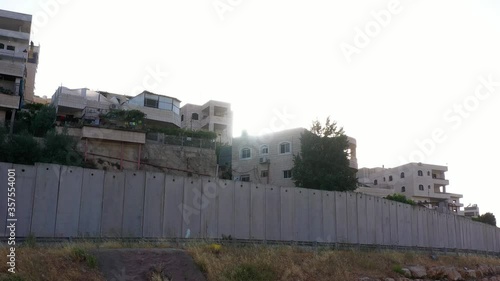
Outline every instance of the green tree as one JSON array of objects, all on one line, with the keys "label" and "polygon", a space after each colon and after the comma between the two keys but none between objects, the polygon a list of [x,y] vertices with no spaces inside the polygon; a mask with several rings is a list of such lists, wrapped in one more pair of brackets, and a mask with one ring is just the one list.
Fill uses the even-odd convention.
[{"label": "green tree", "polygon": [[296,186],[314,189],[342,191],[352,191],[356,189],[357,185],[356,170],[349,166],[349,161],[347,152],[349,143],[347,137],[344,133],[343,128],[338,128],[336,122],[331,122],[329,116],[324,126],[316,120],[313,124],[310,131],[306,130],[301,136],[301,153],[294,156],[294,166],[292,170],[292,177]]},{"label": "green tree", "polygon": [[26,132],[19,135],[14,135],[10,137],[6,136],[0,145],[0,161],[19,164],[24,164],[31,165],[40,160],[41,152],[40,146],[36,140]]},{"label": "green tree", "polygon": [[78,152],[76,148],[76,141],[72,137],[67,134],[67,129],[65,129],[62,134],[55,133],[55,130],[50,130],[46,135],[44,140],[45,144],[42,155],[42,162],[47,163],[52,163],[64,165],[81,166],[83,161],[81,156]]},{"label": "green tree", "polygon": [[493,213],[488,212],[476,218],[473,218],[473,220],[480,222],[481,222],[495,226],[496,226],[496,219]]},{"label": "green tree", "polygon": [[36,137],[44,137],[48,131],[55,126],[56,112],[56,108],[51,105],[47,106],[42,106],[36,113],[33,118],[31,122],[31,130],[32,134]]}]

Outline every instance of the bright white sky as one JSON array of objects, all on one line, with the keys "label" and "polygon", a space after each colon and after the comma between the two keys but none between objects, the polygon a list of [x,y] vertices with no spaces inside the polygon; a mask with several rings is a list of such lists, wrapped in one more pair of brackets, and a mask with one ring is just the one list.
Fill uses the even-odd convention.
[{"label": "bright white sky", "polygon": [[[34,42],[41,45],[41,56],[36,82],[36,94],[51,96],[59,85],[74,88],[85,87],[124,94],[132,94],[143,89],[179,98],[184,103],[203,103],[210,99],[231,102],[234,115],[234,135],[238,136],[244,128],[253,134],[287,128],[309,127],[313,119],[324,120],[328,115],[358,141],[359,167],[396,166],[410,161],[448,165],[449,192],[464,194],[463,204],[478,203],[481,212],[494,212],[500,222],[499,184],[493,176],[498,172],[500,155],[500,136],[498,132],[500,115],[500,1],[430,1],[389,0],[341,1],[322,0],[312,1],[282,0],[269,1],[225,0],[183,1],[179,0],[107,1],[87,0],[3,0],[0,8],[34,15]],[[421,150],[416,143],[431,138],[435,130],[438,137]],[[489,94],[478,78],[490,76],[492,81]],[[368,27],[372,36],[363,41],[356,29],[365,31]],[[384,27],[371,22],[381,10]],[[351,46],[352,55],[345,56],[340,46]],[[213,4],[231,9],[217,11]],[[382,15],[391,13],[390,20]]]}]

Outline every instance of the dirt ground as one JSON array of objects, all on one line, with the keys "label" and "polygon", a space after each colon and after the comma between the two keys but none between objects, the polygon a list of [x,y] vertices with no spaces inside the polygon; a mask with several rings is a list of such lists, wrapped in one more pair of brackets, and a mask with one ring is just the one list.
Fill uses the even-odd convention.
[{"label": "dirt ground", "polygon": [[180,281],[184,280],[195,281],[206,281],[205,277],[198,268],[189,254],[184,251],[175,249],[98,249],[89,252],[97,258],[100,270],[108,281],[173,281],[171,280]]}]

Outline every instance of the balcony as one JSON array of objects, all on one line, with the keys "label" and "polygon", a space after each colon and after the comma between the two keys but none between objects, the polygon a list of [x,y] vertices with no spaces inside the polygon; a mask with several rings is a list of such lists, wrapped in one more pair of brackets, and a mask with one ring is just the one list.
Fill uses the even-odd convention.
[{"label": "balcony", "polygon": [[434,184],[441,185],[449,185],[449,180],[448,180],[443,177],[437,176],[433,174],[433,180]]},{"label": "balcony", "polygon": [[20,77],[24,77],[25,62],[17,62],[9,60],[0,60],[0,74],[11,75],[9,76]]},{"label": "balcony", "polygon": [[0,93],[0,109],[1,107],[5,108],[18,109],[20,101],[20,96],[3,94],[4,93]]}]

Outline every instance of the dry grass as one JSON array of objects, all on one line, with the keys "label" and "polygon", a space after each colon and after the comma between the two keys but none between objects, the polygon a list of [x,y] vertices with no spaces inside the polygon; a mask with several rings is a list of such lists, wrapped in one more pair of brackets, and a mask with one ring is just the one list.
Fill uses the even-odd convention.
[{"label": "dry grass", "polygon": [[452,266],[474,268],[479,264],[500,265],[500,259],[476,256],[439,256],[439,260],[432,260],[429,255],[420,253],[387,251],[380,252],[370,251],[330,250],[313,250],[288,246],[271,247],[267,246],[238,247],[230,246],[223,246],[216,253],[211,246],[197,245],[186,247],[197,263],[205,272],[209,281],[228,280],[256,280],[260,278],[251,276],[252,272],[269,272],[275,277],[271,280],[356,280],[360,277],[382,278],[387,277],[402,277],[393,270],[398,266],[414,265],[431,266]]},{"label": "dry grass", "polygon": [[[73,280],[77,281],[81,280],[96,281],[101,281],[105,280],[93,262],[93,258],[80,248],[66,246],[60,247],[50,248],[46,247],[42,248],[36,247],[32,248],[28,247],[16,247],[16,272],[17,280],[22,281],[42,281],[65,280]],[[0,280],[8,280],[14,276],[7,272],[8,266],[4,261],[0,265]],[[0,250],[0,256],[5,258],[8,253],[7,248],[3,247]]]}]

